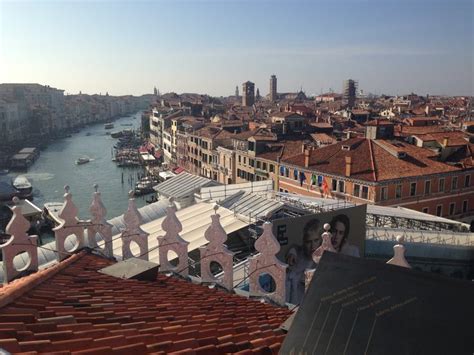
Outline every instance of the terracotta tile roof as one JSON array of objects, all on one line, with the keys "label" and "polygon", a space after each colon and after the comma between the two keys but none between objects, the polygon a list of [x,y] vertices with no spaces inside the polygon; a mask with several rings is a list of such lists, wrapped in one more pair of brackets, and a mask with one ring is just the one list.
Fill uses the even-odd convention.
[{"label": "terracotta tile roof", "polygon": [[310,135],[315,142],[319,142],[323,144],[332,144],[336,142],[336,138],[332,137],[325,133],[315,133]]},{"label": "terracotta tile roof", "polygon": [[287,141],[282,141],[275,143],[271,143],[266,145],[266,149],[263,153],[258,153],[257,156],[259,158],[273,161],[277,161],[277,158],[286,159],[297,155],[302,152],[302,145],[304,144],[304,140],[289,140]]},{"label": "terracotta tile roof", "polygon": [[295,116],[299,117],[304,118],[304,117],[297,113],[293,112],[278,112],[273,114],[272,113],[272,117],[285,118],[291,116]]},{"label": "terracotta tile roof", "polygon": [[[435,153],[428,149],[417,147],[401,141],[370,140],[365,138],[353,138],[348,140],[310,151],[310,157],[309,168],[319,172],[340,176],[345,176],[345,157],[350,156],[352,160],[351,178],[358,179],[371,182],[448,172],[460,170],[460,168],[436,160]],[[291,158],[282,160],[283,163],[304,167],[304,154],[301,153]],[[402,158],[395,157],[396,152],[403,152],[407,155]]]},{"label": "terracotta tile roof", "polygon": [[0,299],[3,303],[0,312],[0,347],[11,352],[36,352],[108,354],[172,353],[177,352],[203,354],[246,351],[250,353],[277,354],[285,334],[277,328],[291,314],[288,309],[276,307],[219,290],[196,284],[178,278],[159,275],[155,282],[118,279],[98,272],[98,270],[111,264],[109,260],[94,255],[81,252],[50,268],[25,277],[1,289]]},{"label": "terracotta tile roof", "polygon": [[448,147],[468,145],[468,140],[465,139],[469,136],[465,133],[460,131],[453,131],[451,132],[442,132],[420,135],[417,136],[424,141],[435,141],[439,143],[444,145],[444,138],[448,138]]},{"label": "terracotta tile roof", "polygon": [[407,137],[411,135],[423,134],[439,132],[445,132],[447,128],[439,125],[431,126],[406,126],[398,125],[396,126],[395,127],[395,132],[398,136]]}]

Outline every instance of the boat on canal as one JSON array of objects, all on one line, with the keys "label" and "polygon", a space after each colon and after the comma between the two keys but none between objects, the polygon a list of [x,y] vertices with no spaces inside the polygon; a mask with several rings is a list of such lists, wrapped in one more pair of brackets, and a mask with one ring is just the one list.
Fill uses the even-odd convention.
[{"label": "boat on canal", "polygon": [[104,126],[105,129],[112,129],[114,128],[114,124],[112,123],[105,123]]},{"label": "boat on canal", "polygon": [[158,185],[158,181],[155,180],[150,177],[145,177],[141,179],[140,180],[140,181],[136,183],[134,194],[136,196],[140,196],[152,193],[155,193],[154,186]]},{"label": "boat on canal", "polygon": [[80,165],[85,164],[91,161],[90,160],[88,157],[81,157],[77,159],[75,163],[77,164],[75,165]]},{"label": "boat on canal", "polygon": [[12,184],[14,188],[18,191],[19,191],[19,197],[23,199],[30,198],[32,197],[33,193],[33,188],[31,184],[27,178],[23,175],[19,175],[14,179]]}]

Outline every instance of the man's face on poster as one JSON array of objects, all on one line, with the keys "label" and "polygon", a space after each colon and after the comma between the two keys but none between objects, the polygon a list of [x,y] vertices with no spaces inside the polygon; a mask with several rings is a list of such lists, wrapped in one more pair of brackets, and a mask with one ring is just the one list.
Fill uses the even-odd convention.
[{"label": "man's face on poster", "polygon": [[332,232],[332,242],[335,249],[338,250],[340,249],[344,240],[344,238],[346,231],[346,226],[341,221],[337,221],[336,223],[335,221],[334,229],[330,232]]}]

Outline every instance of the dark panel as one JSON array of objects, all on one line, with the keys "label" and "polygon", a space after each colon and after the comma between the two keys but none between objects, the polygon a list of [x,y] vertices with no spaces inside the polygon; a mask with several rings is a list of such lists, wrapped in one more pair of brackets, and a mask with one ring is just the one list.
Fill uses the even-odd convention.
[{"label": "dark panel", "polygon": [[378,261],[361,259],[334,253],[325,252],[281,349],[282,354],[397,354],[472,354],[474,350],[474,339],[472,331],[472,321],[474,317],[474,286],[472,282],[463,281],[389,265]]}]

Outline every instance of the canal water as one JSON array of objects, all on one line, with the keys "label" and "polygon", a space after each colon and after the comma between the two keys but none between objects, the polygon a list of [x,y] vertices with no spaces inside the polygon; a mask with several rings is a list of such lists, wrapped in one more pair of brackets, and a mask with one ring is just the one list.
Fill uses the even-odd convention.
[{"label": "canal water", "polygon": [[[78,133],[74,134],[69,138],[64,138],[50,144],[46,149],[42,150],[39,158],[29,169],[27,173],[13,172],[6,176],[1,177],[3,181],[8,181],[19,175],[25,175],[33,186],[33,203],[42,209],[44,202],[63,202],[64,185],[69,185],[73,196],[73,200],[79,211],[80,219],[90,219],[89,209],[94,191],[93,185],[98,183],[102,198],[102,200],[107,210],[107,219],[122,215],[128,208],[128,192],[135,184],[137,180],[137,175],[142,173],[142,168],[119,168],[112,160],[112,154],[113,146],[119,141],[109,136],[102,123],[85,127]],[[108,131],[115,131],[132,128],[139,129],[140,125],[140,113],[114,120],[114,128]],[[91,162],[77,166],[74,161],[81,157],[88,157]],[[136,197],[138,207],[146,205],[145,197]]]}]

